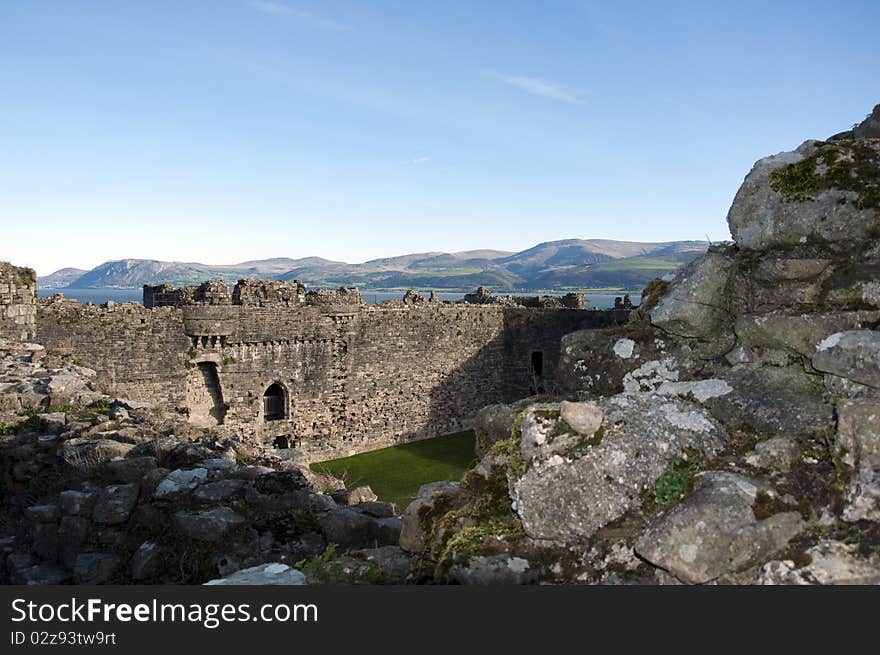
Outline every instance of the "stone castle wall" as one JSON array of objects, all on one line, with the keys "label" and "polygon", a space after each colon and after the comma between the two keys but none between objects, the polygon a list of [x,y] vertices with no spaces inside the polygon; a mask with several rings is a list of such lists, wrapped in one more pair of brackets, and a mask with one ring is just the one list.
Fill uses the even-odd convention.
[{"label": "stone castle wall", "polygon": [[24,341],[33,340],[35,336],[36,320],[36,272],[29,268],[16,267],[4,262],[0,262],[0,337],[17,341]]},{"label": "stone castle wall", "polygon": [[[311,460],[341,456],[470,428],[475,411],[490,403],[512,401],[534,392],[553,392],[561,337],[569,332],[625,320],[628,313],[557,308],[529,308],[506,304],[391,303],[375,306],[352,303],[348,292],[331,301],[295,305],[283,301],[260,306],[205,301],[149,308],[133,303],[93,306],[66,300],[41,300],[39,311],[39,340],[51,350],[73,353],[98,372],[99,382],[114,393],[182,409],[199,426],[228,425],[268,444],[278,435],[288,435]],[[283,392],[283,418],[266,421],[263,395],[274,385]]]}]

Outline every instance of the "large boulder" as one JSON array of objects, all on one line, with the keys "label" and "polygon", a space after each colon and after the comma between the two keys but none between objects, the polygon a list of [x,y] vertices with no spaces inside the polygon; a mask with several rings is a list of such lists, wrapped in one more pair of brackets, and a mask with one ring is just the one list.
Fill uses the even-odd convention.
[{"label": "large boulder", "polygon": [[679,458],[695,457],[709,458],[721,449],[727,436],[722,427],[703,410],[686,401],[651,393],[619,394],[599,402],[604,418],[601,429],[589,436],[575,434],[560,420],[558,406],[534,405],[527,410],[522,422],[521,454],[526,462],[526,470],[513,485],[514,507],[527,534],[532,538],[564,543],[585,542],[599,529],[640,506],[643,498],[672,462]]},{"label": "large boulder", "polygon": [[729,316],[725,305],[728,285],[734,260],[722,253],[710,252],[687,265],[677,274],[666,294],[650,312],[652,324],[673,335],[713,342],[723,338],[721,327]]},{"label": "large boulder", "polygon": [[781,549],[806,526],[798,512],[783,512],[758,520],[753,509],[760,493],[769,493],[756,481],[729,472],[710,471],[697,476],[694,495],[654,519],[635,544],[636,553],[653,564],[668,571],[684,582],[698,584],[710,581],[724,574],[739,571],[760,563]]},{"label": "large boulder", "polygon": [[838,142],[807,141],[794,151],[782,153],[759,160],[746,177],[735,197],[727,218],[733,239],[742,250],[755,250],[816,246],[840,250],[850,249],[876,237],[878,215],[878,170],[880,166],[880,142],[843,140]]}]

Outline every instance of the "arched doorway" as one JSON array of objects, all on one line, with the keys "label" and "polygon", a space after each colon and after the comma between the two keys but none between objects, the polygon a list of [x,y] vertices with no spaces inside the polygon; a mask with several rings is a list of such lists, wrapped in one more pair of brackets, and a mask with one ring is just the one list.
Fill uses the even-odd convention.
[{"label": "arched doorway", "polygon": [[287,396],[286,392],[283,386],[277,383],[272,383],[265,391],[263,397],[263,417],[265,421],[269,421],[282,420],[286,418]]}]

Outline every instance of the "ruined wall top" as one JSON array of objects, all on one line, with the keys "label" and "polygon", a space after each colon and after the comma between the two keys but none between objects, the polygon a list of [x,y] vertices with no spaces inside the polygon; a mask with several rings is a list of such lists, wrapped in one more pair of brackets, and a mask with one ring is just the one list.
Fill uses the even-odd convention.
[{"label": "ruined wall top", "polygon": [[35,338],[36,318],[36,274],[33,269],[14,266],[6,262],[0,262],[0,337],[17,341],[26,341]]},{"label": "ruined wall top", "polygon": [[342,287],[338,290],[325,290],[307,291],[306,285],[297,280],[289,281],[242,279],[231,289],[227,283],[221,280],[211,280],[198,285],[183,286],[178,288],[170,285],[143,285],[143,305],[148,308],[168,306],[178,307],[196,305],[234,305],[258,307],[282,307],[352,305],[364,305],[365,301],[358,290],[352,287]]},{"label": "ruined wall top", "polygon": [[[199,305],[234,305],[256,307],[296,307],[307,306],[330,307],[357,307],[367,305],[357,287],[341,287],[336,290],[307,290],[306,285],[297,280],[289,281],[242,279],[231,289],[223,280],[211,280],[198,285],[175,287],[168,285],[143,285],[143,303],[145,307],[177,307]],[[587,309],[586,298],[583,293],[568,293],[561,296],[533,296],[493,295],[486,287],[480,287],[473,293],[465,294],[461,304],[487,305],[549,309]],[[440,300],[432,290],[427,298],[415,290],[408,290],[399,301],[390,300],[379,303],[386,306],[407,305],[419,305],[425,303],[451,303]]]},{"label": "ruined wall top", "polygon": [[568,293],[561,296],[516,296],[510,295],[494,296],[488,288],[480,286],[475,293],[465,294],[464,302],[470,304],[497,304],[507,306],[529,307],[551,309],[555,308],[580,309],[586,309],[586,296],[582,293]]}]

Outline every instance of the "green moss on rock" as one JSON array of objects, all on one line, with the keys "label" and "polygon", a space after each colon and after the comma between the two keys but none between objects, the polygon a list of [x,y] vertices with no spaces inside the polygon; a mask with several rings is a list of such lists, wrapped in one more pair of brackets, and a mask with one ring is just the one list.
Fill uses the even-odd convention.
[{"label": "green moss on rock", "polygon": [[701,458],[695,450],[686,453],[686,457],[679,457],[671,459],[667,467],[654,484],[653,493],[653,500],[661,509],[665,509],[675,504],[685,496],[693,491],[695,474],[700,470]]},{"label": "green moss on rock", "polygon": [[859,195],[854,204],[860,209],[880,209],[880,139],[867,139],[855,141],[821,142],[813,154],[799,161],[776,168],[770,174],[771,188],[788,199],[801,200],[830,189],[855,192]]}]

